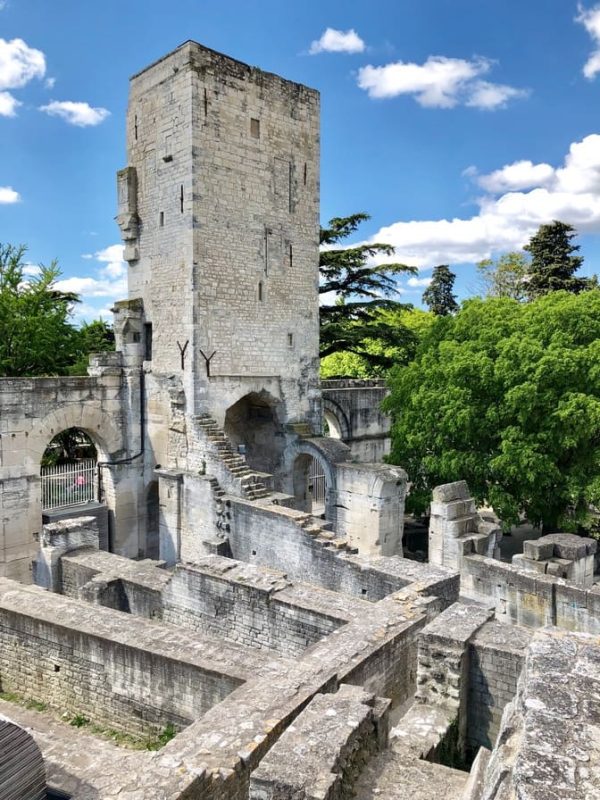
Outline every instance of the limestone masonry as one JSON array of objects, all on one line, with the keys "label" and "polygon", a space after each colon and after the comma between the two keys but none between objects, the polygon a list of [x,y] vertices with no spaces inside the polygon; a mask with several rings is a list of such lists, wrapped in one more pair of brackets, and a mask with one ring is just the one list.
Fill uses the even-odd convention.
[{"label": "limestone masonry", "polygon": [[[508,561],[500,522],[489,509],[477,509],[463,480],[433,490],[426,562],[403,545],[408,478],[402,467],[385,463],[391,427],[379,408],[387,390],[382,381],[318,381],[319,93],[237,61],[190,41],[131,78],[127,124],[127,162],[117,175],[118,217],[128,264],[128,297],[114,306],[117,352],[91,356],[88,378],[0,379],[0,800],[412,800],[590,800],[600,796],[600,600],[595,541],[561,533],[532,538]],[[53,436],[72,429],[85,433],[96,447],[93,502],[79,502],[71,485],[66,501],[49,506],[40,461]]]}]

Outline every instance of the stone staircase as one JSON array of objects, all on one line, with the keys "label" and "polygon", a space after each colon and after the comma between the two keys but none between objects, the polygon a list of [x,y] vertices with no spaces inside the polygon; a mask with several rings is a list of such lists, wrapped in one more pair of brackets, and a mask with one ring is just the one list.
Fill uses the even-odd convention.
[{"label": "stone staircase", "polygon": [[246,500],[257,500],[269,497],[272,493],[257,474],[249,467],[244,456],[235,452],[229,440],[216,421],[208,415],[203,415],[195,418],[196,423],[208,441],[210,448],[235,481],[239,483],[242,495]]}]

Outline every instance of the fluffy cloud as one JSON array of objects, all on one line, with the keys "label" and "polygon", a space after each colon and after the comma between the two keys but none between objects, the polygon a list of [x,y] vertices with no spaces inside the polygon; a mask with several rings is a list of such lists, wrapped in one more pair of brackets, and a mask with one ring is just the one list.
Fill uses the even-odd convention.
[{"label": "fluffy cloud", "polygon": [[477,183],[486,191],[490,193],[503,193],[508,191],[529,189],[544,186],[552,180],[555,174],[554,168],[547,163],[535,164],[529,160],[521,160],[497,170],[487,175],[477,176],[477,172],[472,167],[465,173],[476,178]]},{"label": "fluffy cloud", "polygon": [[318,40],[314,40],[311,44],[309,52],[312,55],[324,52],[328,52],[359,53],[365,51],[365,43],[353,28],[347,31],[336,30],[328,27]]},{"label": "fluffy cloud", "polygon": [[[7,40],[0,38],[0,116],[12,117],[16,115],[16,110],[21,103],[7,90],[20,89],[35,78],[43,78],[46,70],[45,56],[41,51],[31,48],[21,39]],[[0,5],[0,10],[4,6]]]},{"label": "fluffy cloud", "polygon": [[[123,245],[112,245],[93,254],[82,256],[86,259],[95,261],[103,265],[95,270],[96,276],[81,276],[66,278],[57,282],[57,288],[61,291],[74,292],[89,300],[96,298],[109,298],[114,301],[127,295],[127,268],[123,258]],[[83,316],[80,308],[78,315]]]},{"label": "fluffy cloud", "polygon": [[401,95],[413,95],[420,105],[431,108],[452,108],[460,104],[487,110],[492,110],[505,106],[509,99],[525,96],[526,91],[511,87],[480,80],[492,68],[492,62],[484,58],[469,60],[436,56],[430,56],[424,64],[419,64],[399,61],[379,67],[368,65],[358,71],[358,85],[373,98],[389,98]]},{"label": "fluffy cloud", "polygon": [[12,204],[20,202],[21,198],[19,193],[10,187],[0,187],[0,204]]},{"label": "fluffy cloud", "polygon": [[0,38],[0,89],[14,89],[21,88],[35,78],[43,78],[46,70],[45,56],[41,51],[31,48],[22,39],[15,39],[8,41]]},{"label": "fluffy cloud", "polygon": [[[581,233],[600,233],[600,135],[593,134],[571,145],[563,164],[558,168],[526,161],[508,165],[488,175],[472,177],[487,191],[478,201],[479,213],[467,219],[418,220],[397,222],[378,231],[371,240],[388,242],[396,248],[396,258],[402,262],[425,268],[442,263],[456,264],[479,261],[494,254],[522,247],[540,225],[558,219],[573,224]],[[517,190],[519,182],[531,187],[529,191]]]},{"label": "fluffy cloud", "polygon": [[594,43],[595,47],[584,66],[583,71],[584,76],[590,80],[592,80],[600,70],[600,3],[590,9],[586,9],[580,4],[578,7],[579,13],[576,20],[584,26]]},{"label": "fluffy cloud", "polygon": [[94,126],[99,124],[107,118],[111,113],[106,109],[101,107],[92,107],[86,102],[60,101],[53,101],[48,104],[40,107],[40,110],[52,116],[57,116],[63,119],[70,124],[80,127]]},{"label": "fluffy cloud", "polygon": [[407,286],[413,288],[421,288],[429,286],[433,278],[424,278],[410,277],[407,282]]},{"label": "fluffy cloud", "polygon": [[11,93],[3,91],[0,94],[0,116],[11,117],[16,116],[16,110],[21,104]]}]

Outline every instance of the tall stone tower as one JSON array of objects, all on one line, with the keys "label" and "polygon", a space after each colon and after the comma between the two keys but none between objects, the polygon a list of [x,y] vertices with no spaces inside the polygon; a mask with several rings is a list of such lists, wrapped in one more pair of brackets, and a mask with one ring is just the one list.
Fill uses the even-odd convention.
[{"label": "tall stone tower", "polygon": [[320,414],[318,374],[319,94],[315,91],[244,64],[190,41],[131,78],[127,128],[127,167],[118,173],[118,220],[126,247],[129,301],[118,305],[116,325],[124,350],[136,354],[146,373],[149,431],[156,459],[166,463],[165,445],[159,432],[160,395],[168,381],[181,380],[187,417],[209,414],[221,425],[229,424],[235,444],[244,441],[240,429],[272,412],[283,431],[299,425],[318,431]]}]

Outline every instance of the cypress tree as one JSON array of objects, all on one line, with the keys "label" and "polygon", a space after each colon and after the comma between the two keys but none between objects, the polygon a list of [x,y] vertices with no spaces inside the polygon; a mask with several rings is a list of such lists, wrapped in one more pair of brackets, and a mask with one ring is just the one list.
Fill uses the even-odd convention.
[{"label": "cypress tree", "polygon": [[432,282],[425,291],[422,298],[424,303],[428,306],[431,312],[438,316],[446,316],[455,313],[459,308],[456,301],[456,297],[453,293],[453,288],[456,276],[450,269],[448,265],[440,265],[435,267],[433,271]]},{"label": "cypress tree", "polygon": [[579,293],[588,287],[589,281],[575,275],[583,263],[583,257],[576,254],[580,247],[572,241],[576,235],[575,227],[556,220],[549,224],[541,225],[524,249],[530,253],[531,259],[527,275],[527,294],[531,300],[554,291],[565,290],[574,293]]}]

